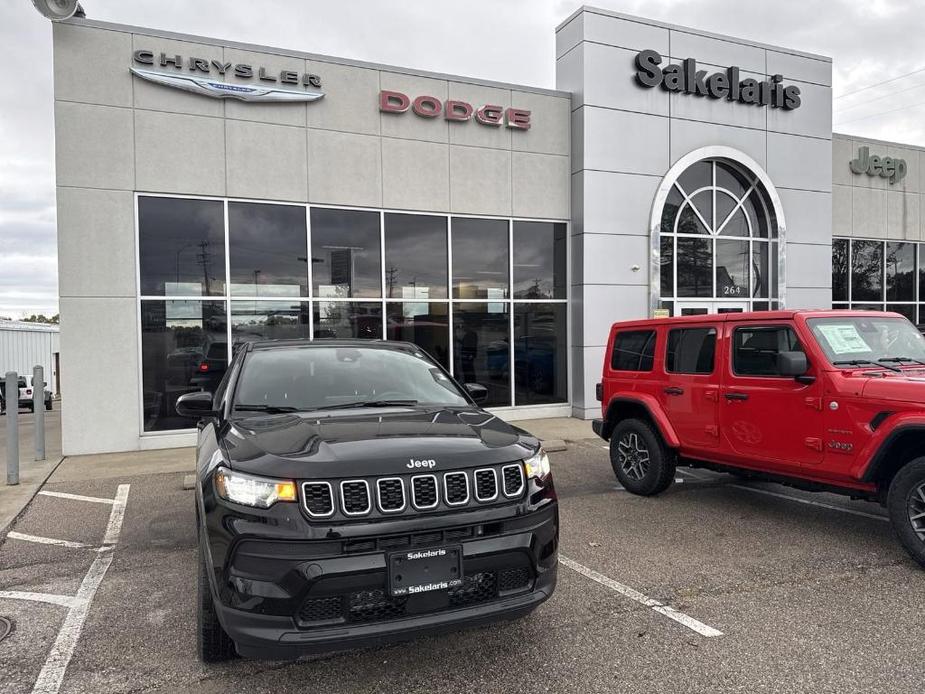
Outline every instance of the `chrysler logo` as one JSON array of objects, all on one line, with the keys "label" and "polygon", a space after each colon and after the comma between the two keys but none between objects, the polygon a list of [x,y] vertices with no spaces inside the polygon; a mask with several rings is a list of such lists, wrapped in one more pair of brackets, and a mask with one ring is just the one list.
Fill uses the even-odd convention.
[{"label": "chrysler logo", "polygon": [[[186,59],[179,55],[160,54],[159,58],[150,50],[138,50],[133,53],[134,62],[143,66],[159,66],[164,70],[155,70],[144,67],[131,67],[130,72],[142,79],[166,86],[215,98],[231,98],[249,102],[308,102],[318,100],[325,95],[320,89],[321,83],[319,75],[286,70],[273,74],[262,66],[256,70],[249,64],[235,64],[195,57]],[[256,78],[258,84],[229,83],[221,79],[228,73],[244,79]],[[290,88],[281,85],[299,85],[300,81],[306,89]],[[212,76],[213,69],[218,73],[217,77]],[[174,71],[166,71],[169,65]]]}]

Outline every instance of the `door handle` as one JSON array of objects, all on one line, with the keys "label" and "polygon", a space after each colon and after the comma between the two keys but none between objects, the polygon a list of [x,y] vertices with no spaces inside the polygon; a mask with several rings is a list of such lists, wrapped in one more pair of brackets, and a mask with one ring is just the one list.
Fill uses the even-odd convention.
[{"label": "door handle", "polygon": [[678,396],[684,394],[684,389],[679,387],[666,387],[663,392],[668,395]]},{"label": "door handle", "polygon": [[730,401],[741,401],[748,400],[749,396],[745,393],[730,392],[732,393],[726,393],[724,397]]}]

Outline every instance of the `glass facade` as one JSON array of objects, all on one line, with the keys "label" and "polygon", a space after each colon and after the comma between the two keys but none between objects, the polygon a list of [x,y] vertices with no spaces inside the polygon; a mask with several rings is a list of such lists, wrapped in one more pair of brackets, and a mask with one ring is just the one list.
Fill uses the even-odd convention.
[{"label": "glass facade", "polygon": [[721,307],[724,301],[758,310],[777,307],[778,225],[768,193],[754,174],[733,163],[722,160],[703,160],[692,165],[680,175],[669,191],[662,212],[659,244],[660,250],[659,305],[673,315],[676,302],[694,299],[710,300]]},{"label": "glass facade", "polygon": [[925,321],[925,244],[912,242],[835,238],[833,242],[832,263],[833,308],[893,311],[904,315],[917,325]]},{"label": "glass facade", "polygon": [[227,366],[230,346],[253,340],[312,338],[358,338],[404,340],[416,343],[454,373],[459,382],[476,382],[488,387],[487,407],[567,404],[567,227],[566,223],[389,212],[271,203],[138,195],[138,213],[141,334],[145,432],[189,429],[189,421],[175,415],[175,399],[185,392],[215,389]]}]

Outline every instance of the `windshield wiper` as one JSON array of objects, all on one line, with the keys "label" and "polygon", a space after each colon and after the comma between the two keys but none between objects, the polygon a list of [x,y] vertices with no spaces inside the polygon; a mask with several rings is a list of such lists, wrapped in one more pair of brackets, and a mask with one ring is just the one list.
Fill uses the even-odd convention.
[{"label": "windshield wiper", "polygon": [[869,360],[859,359],[855,359],[853,360],[844,360],[831,362],[836,366],[861,366],[868,365],[887,369],[898,373],[902,373],[902,370],[894,366]]},{"label": "windshield wiper", "polygon": [[301,409],[291,406],[276,406],[260,404],[239,404],[234,406],[234,411],[245,411],[264,412],[272,414],[287,413],[302,411]]},{"label": "windshield wiper", "polygon": [[382,407],[395,406],[416,405],[419,401],[415,399],[392,399],[390,400],[375,400],[357,401],[328,405],[311,408],[312,411],[317,410],[323,410],[346,409],[368,407]]},{"label": "windshield wiper", "polygon": [[895,363],[910,362],[921,365],[925,365],[925,361],[903,356],[898,356],[896,357],[890,357],[878,359],[879,362],[888,363]]}]

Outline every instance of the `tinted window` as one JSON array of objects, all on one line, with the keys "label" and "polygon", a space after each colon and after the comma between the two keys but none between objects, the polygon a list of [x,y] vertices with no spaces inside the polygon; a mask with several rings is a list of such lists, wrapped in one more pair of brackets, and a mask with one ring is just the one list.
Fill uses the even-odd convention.
[{"label": "tinted window", "polygon": [[709,297],[713,295],[713,275],[712,241],[705,239],[677,238],[677,297]]},{"label": "tinted window", "polygon": [[[212,390],[221,378],[227,358],[226,352],[227,340],[225,303],[217,301],[170,301],[153,300],[141,302],[142,360],[144,431],[153,431],[190,428],[195,425],[192,420],[180,417],[175,410],[176,400],[181,394],[202,390]],[[217,371],[200,372],[200,367],[208,355],[217,361]]]},{"label": "tinted window", "polygon": [[250,301],[232,301],[231,308],[232,339],[234,344],[255,340],[308,338],[310,317],[308,302]]},{"label": "tinted window", "polygon": [[407,300],[420,299],[446,299],[448,290],[447,223],[446,217],[397,214],[385,214],[385,288],[387,297]]},{"label": "tinted window", "polygon": [[777,357],[780,352],[789,351],[803,351],[799,341],[793,330],[785,326],[737,328],[734,333],[733,352],[733,371],[738,375],[767,376],[779,376]]},{"label": "tinted window", "polygon": [[503,299],[508,297],[509,283],[508,222],[504,220],[457,218],[453,217],[452,230],[453,297],[459,299]]},{"label": "tinted window", "polygon": [[706,374],[713,373],[716,342],[716,328],[686,328],[671,330],[668,335],[666,357],[666,370],[673,373]]},{"label": "tinted window", "polygon": [[483,404],[487,406],[509,406],[511,402],[510,381],[510,344],[511,338],[508,305],[504,303],[454,303],[453,311],[454,376],[461,383],[478,383],[488,388],[488,397]]},{"label": "tinted window", "polygon": [[514,305],[514,345],[515,405],[543,404],[567,401],[567,356],[564,337],[567,333],[566,320],[566,303],[525,303]]},{"label": "tinted window", "polygon": [[138,197],[139,255],[141,294],[155,296],[199,296],[224,294],[225,280],[224,213],[222,201],[183,199],[160,197]]},{"label": "tinted window", "polygon": [[565,265],[566,261],[566,225],[559,223],[531,222],[513,222],[513,265],[514,299],[566,299]]},{"label": "tinted window", "polygon": [[852,301],[883,301],[883,243],[875,241],[853,241],[852,246]]},{"label": "tinted window", "polygon": [[231,291],[233,295],[298,297],[308,295],[306,215],[304,207],[236,202],[229,202],[228,209]]},{"label": "tinted window", "polygon": [[445,367],[449,369],[449,333],[448,304],[444,302],[387,302],[387,339],[414,342]]},{"label": "tinted window", "polygon": [[886,301],[915,301],[915,245],[911,243],[887,243],[885,260],[886,270]]},{"label": "tinted window", "polygon": [[322,301],[313,303],[314,338],[349,338],[382,339],[382,307],[380,302],[371,302]]},{"label": "tinted window", "polygon": [[381,297],[380,250],[380,214],[373,212],[311,208],[312,270],[315,296],[321,298]]},{"label": "tinted window", "polygon": [[621,371],[651,371],[653,367],[656,331],[627,331],[618,333],[615,338],[611,362],[611,369]]},{"label": "tinted window", "polygon": [[834,239],[832,246],[832,283],[833,301],[838,302],[842,301],[846,303],[849,299],[848,290],[848,281],[849,277],[848,266],[848,239]]},{"label": "tinted window", "polygon": [[257,350],[247,355],[235,392],[235,408],[245,405],[285,406],[308,410],[317,408],[379,399],[400,400],[414,400],[421,404],[464,405],[468,403],[450,378],[420,352],[416,354],[391,350],[356,347],[317,347]]}]

